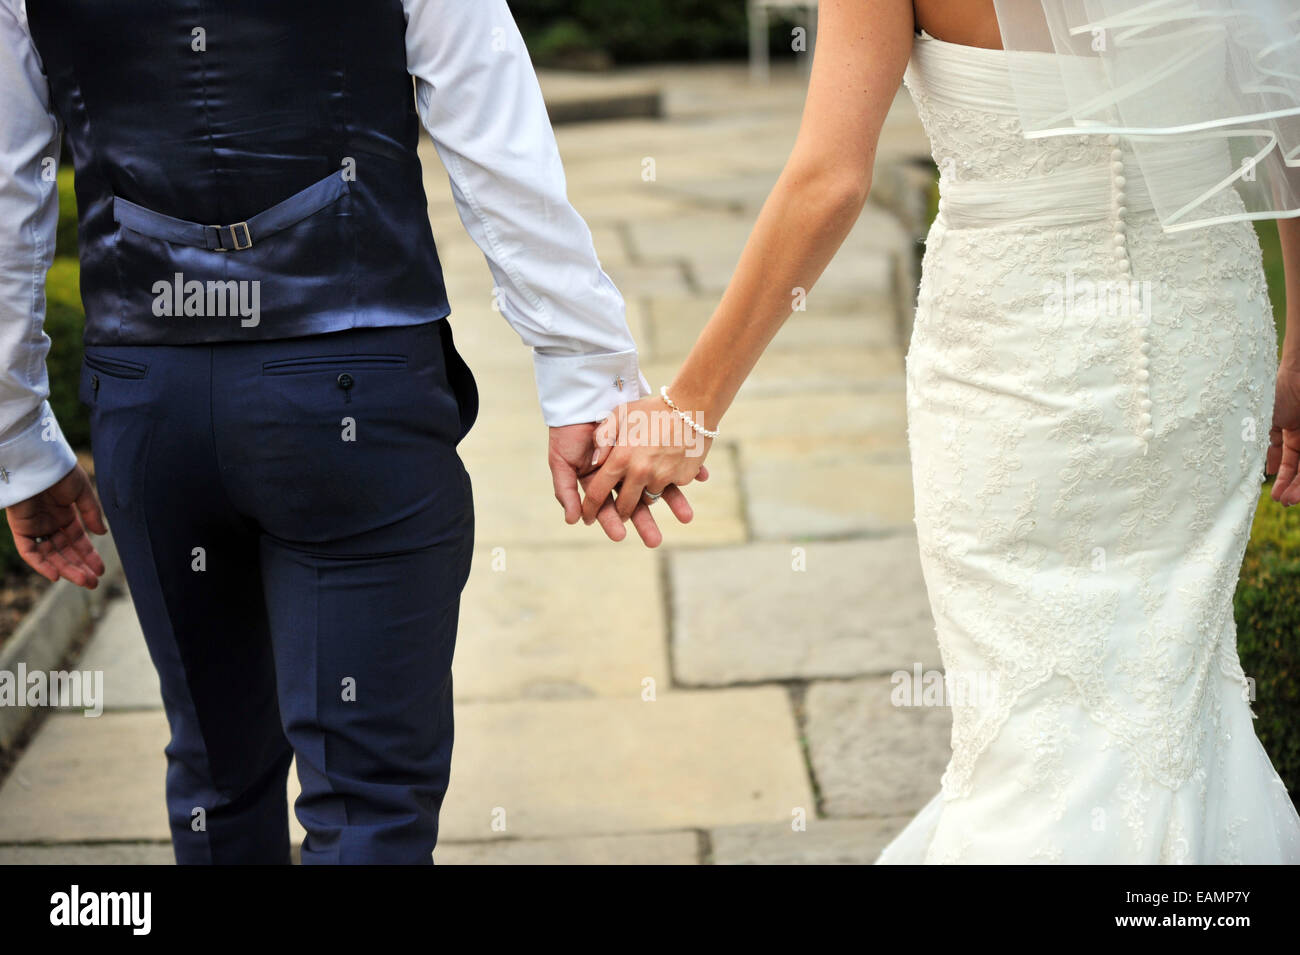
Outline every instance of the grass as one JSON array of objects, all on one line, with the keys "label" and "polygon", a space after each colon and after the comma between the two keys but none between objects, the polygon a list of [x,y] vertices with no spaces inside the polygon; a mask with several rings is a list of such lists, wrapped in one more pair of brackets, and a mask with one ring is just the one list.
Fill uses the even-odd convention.
[{"label": "grass", "polygon": [[1276,221],[1267,220],[1256,224],[1256,230],[1259,238],[1263,259],[1264,270],[1268,283],[1270,298],[1273,305],[1278,332],[1278,345],[1281,349],[1285,328],[1285,275],[1283,258]]}]

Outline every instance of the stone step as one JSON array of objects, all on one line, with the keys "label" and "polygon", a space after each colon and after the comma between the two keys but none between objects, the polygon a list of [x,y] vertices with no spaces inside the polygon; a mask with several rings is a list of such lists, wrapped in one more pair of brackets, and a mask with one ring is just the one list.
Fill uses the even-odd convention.
[{"label": "stone step", "polygon": [[634,118],[657,118],[663,114],[663,94],[659,85],[641,78],[628,78],[606,73],[581,73],[553,70],[538,70],[538,77],[551,121],[554,125]]}]

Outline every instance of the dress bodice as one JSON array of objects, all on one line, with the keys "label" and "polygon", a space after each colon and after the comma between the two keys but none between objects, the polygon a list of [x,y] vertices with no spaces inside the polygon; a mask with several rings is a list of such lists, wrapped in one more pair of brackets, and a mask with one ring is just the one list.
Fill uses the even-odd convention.
[{"label": "dress bodice", "polygon": [[[940,172],[941,209],[951,226],[966,227],[1015,222],[1036,225],[1064,225],[1108,219],[1118,207],[1135,217],[1154,215],[1145,182],[1153,177],[1205,176],[1205,170],[1226,166],[1226,145],[1214,140],[1191,143],[1177,155],[1177,164],[1168,168],[1143,168],[1125,139],[1103,134],[1056,135],[1025,138],[1005,51],[949,43],[922,33],[916,40],[904,79],[931,143],[932,154]],[[1021,74],[1031,76],[1041,70],[1044,95],[1060,84],[1061,70],[1054,53],[1015,53]],[[1232,211],[1241,201],[1231,189],[1207,203],[1207,208]],[[1034,84],[1029,83],[1021,95],[1033,95]]]},{"label": "dress bodice", "polygon": [[[934,159],[945,179],[952,182],[970,181],[1017,182],[1066,170],[1087,170],[1109,166],[1111,149],[1102,137],[1081,135],[1028,140],[1024,137],[1003,51],[966,46],[942,41],[923,32],[917,39],[904,79],[931,142]],[[1050,62],[1051,54],[1042,54],[1045,81],[1060,74]]]}]

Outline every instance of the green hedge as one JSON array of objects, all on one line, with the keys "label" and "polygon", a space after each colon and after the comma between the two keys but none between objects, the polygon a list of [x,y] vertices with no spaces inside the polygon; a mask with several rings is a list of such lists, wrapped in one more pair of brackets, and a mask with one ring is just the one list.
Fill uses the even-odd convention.
[{"label": "green hedge", "polygon": [[[748,32],[745,0],[511,0],[510,5],[536,61],[541,64],[563,63],[567,55],[576,51],[608,53],[616,62],[674,61],[742,57],[747,52]],[[789,39],[779,26],[773,30],[773,48],[789,50]]]},{"label": "green hedge", "polygon": [[1300,643],[1296,643],[1300,633],[1300,509],[1284,508],[1268,499],[1267,487],[1256,515],[1235,601],[1239,651],[1244,671],[1255,680],[1255,730],[1293,798],[1300,805]]}]

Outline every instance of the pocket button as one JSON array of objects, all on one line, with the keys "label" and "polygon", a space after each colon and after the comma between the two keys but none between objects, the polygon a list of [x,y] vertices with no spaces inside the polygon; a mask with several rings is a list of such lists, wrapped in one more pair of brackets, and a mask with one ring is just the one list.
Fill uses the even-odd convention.
[{"label": "pocket button", "polygon": [[354,382],[353,376],[347,373],[342,373],[337,378],[337,384],[342,388],[346,390],[351,388],[353,386]]}]

